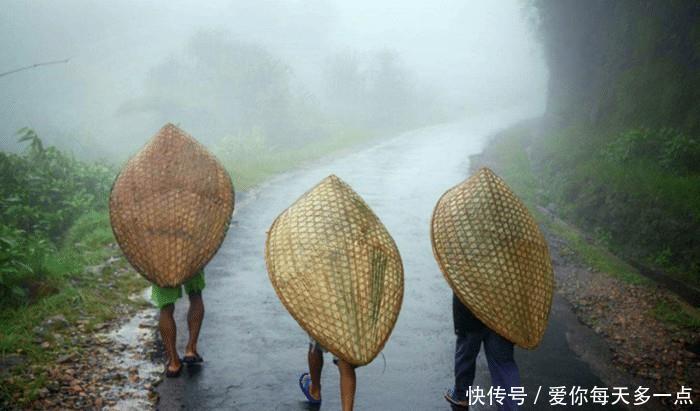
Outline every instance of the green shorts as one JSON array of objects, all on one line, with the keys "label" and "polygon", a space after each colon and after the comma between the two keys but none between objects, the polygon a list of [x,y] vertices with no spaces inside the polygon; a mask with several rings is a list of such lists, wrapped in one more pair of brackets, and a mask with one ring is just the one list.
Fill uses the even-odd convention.
[{"label": "green shorts", "polygon": [[[151,300],[160,309],[170,304],[174,304],[178,299],[182,297],[182,286],[174,287],[160,287],[156,284],[152,284],[151,293]],[[184,283],[185,292],[188,294],[200,292],[205,288],[204,272],[202,270]]]}]

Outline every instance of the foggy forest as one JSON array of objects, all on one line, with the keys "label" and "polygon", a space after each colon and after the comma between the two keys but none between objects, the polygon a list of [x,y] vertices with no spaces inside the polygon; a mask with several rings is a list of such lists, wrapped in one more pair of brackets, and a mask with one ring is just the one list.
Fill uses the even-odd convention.
[{"label": "foggy forest", "polygon": [[[336,175],[353,188],[384,225],[401,253],[404,287],[400,314],[379,358],[357,370],[357,410],[450,409],[442,394],[455,380],[452,284],[431,243],[431,216],[443,193],[487,167],[506,183],[540,228],[553,266],[554,293],[542,342],[537,350],[514,349],[523,387],[528,394],[522,409],[546,409],[551,398],[532,403],[538,388],[571,387],[627,387],[629,404],[601,404],[594,395],[577,405],[579,409],[693,409],[700,372],[700,2],[692,0],[510,0],[488,1],[249,0],[173,1],[3,0],[0,10],[0,284],[0,409],[309,409],[297,370],[306,369],[308,337],[288,313],[268,280],[265,248],[274,218],[328,175]],[[168,123],[199,141],[224,166],[235,191],[235,208],[223,243],[206,267],[205,316],[198,348],[206,359],[199,369],[189,363],[179,378],[165,378],[171,359],[149,282],[123,251],[110,219],[110,196],[122,169]],[[338,393],[338,379],[328,356],[323,376],[324,408],[346,410],[346,398]],[[187,307],[177,304],[178,351],[189,351]],[[492,375],[480,355],[474,383],[488,389]],[[636,388],[648,387],[649,400],[638,403]],[[470,409],[496,409],[475,402]]]}]

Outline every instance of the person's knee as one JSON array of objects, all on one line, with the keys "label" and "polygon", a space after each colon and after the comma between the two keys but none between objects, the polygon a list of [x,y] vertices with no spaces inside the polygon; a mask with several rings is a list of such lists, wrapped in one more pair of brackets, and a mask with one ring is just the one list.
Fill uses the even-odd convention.
[{"label": "person's knee", "polygon": [[323,359],[323,352],[320,347],[316,344],[309,344],[309,348],[308,351],[309,355],[311,355],[315,357],[320,358],[321,362]]},{"label": "person's knee", "polygon": [[342,375],[350,376],[354,377],[355,375],[355,366],[341,359],[338,359],[336,363],[338,367],[341,374]]},{"label": "person's knee", "polygon": [[170,303],[165,305],[160,308],[160,312],[161,316],[172,317],[174,312],[174,304]]},{"label": "person's knee", "polygon": [[514,348],[513,343],[502,338],[499,335],[498,338],[493,338],[489,340],[487,344],[485,344],[485,351],[487,358],[500,364],[509,363],[514,361]]},{"label": "person's knee", "polygon": [[313,340],[311,340],[309,344],[309,353],[313,353],[315,355],[319,355],[323,356],[324,352],[327,352],[319,343]]},{"label": "person's knee", "polygon": [[194,307],[199,311],[204,312],[204,305],[202,296],[201,292],[197,291],[199,292],[193,292],[188,294],[188,296],[190,304],[190,308],[191,310],[193,306]]},{"label": "person's knee", "polygon": [[507,351],[495,350],[486,351],[487,360],[495,362],[497,364],[502,365],[507,364],[514,363],[514,359],[513,352],[508,353]]},{"label": "person's knee", "polygon": [[465,334],[458,334],[456,340],[455,353],[456,357],[466,360],[475,360],[480,350],[483,338],[483,335],[479,333],[467,333]]},{"label": "person's knee", "polygon": [[461,353],[471,351],[473,351],[473,345],[474,345],[468,336],[463,334],[457,334],[456,339],[455,346],[456,352]]}]

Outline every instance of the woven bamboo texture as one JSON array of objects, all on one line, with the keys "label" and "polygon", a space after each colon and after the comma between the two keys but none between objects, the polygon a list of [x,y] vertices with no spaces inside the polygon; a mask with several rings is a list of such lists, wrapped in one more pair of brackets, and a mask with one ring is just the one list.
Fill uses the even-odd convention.
[{"label": "woven bamboo texture", "polygon": [[111,224],[116,239],[127,259],[137,271],[150,281],[162,287],[174,287],[180,285],[193,276],[213,257],[225,237],[234,207],[234,191],[230,176],[213,155],[193,138],[172,124],[167,124],[126,164],[113,184],[109,202]]},{"label": "woven bamboo texture", "polygon": [[553,286],[553,271],[546,241],[533,218],[524,205],[501,179],[488,168],[482,168],[469,179],[447,191],[440,199],[434,209],[431,226],[431,236],[434,254],[447,281],[461,301],[484,323],[490,328],[523,348],[533,349],[540,343],[546,327],[551,306]]},{"label": "woven bamboo texture", "polygon": [[403,299],[403,266],[397,247],[385,227],[360,196],[338,177],[331,175],[301,197],[274,221],[268,233],[265,257],[270,280],[280,300],[296,321],[319,343],[338,357],[356,366],[364,365],[372,361],[382,349],[395,325]]}]

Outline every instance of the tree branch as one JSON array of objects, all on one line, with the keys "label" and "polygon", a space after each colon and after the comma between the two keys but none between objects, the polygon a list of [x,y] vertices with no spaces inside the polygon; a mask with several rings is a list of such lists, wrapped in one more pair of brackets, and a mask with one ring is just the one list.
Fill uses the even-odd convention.
[{"label": "tree branch", "polygon": [[70,58],[65,58],[67,59],[61,60],[52,61],[37,63],[9,71],[0,73],[0,77],[1,77],[18,72],[38,67],[42,66],[58,64],[61,64],[69,62]]}]

